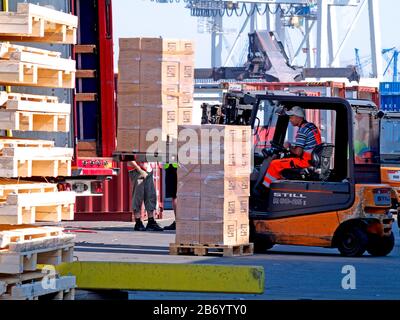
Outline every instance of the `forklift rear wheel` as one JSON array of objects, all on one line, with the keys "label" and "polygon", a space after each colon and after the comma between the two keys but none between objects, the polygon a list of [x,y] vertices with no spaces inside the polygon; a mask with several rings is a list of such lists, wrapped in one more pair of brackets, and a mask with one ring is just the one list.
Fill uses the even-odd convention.
[{"label": "forklift rear wheel", "polygon": [[367,250],[372,256],[381,256],[379,257],[387,256],[393,249],[395,244],[395,240],[393,232],[392,232],[390,236],[387,236],[381,237],[377,235],[370,235]]},{"label": "forklift rear wheel", "polygon": [[364,230],[356,226],[343,230],[339,236],[338,243],[338,248],[340,252],[343,256],[350,257],[358,257],[363,255],[367,248],[368,242],[368,236]]}]

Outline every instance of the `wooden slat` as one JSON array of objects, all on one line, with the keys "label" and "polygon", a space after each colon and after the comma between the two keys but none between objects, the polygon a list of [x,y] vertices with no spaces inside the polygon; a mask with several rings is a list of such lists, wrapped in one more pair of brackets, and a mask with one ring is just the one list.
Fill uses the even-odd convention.
[{"label": "wooden slat", "polygon": [[91,54],[95,53],[96,49],[96,45],[75,45],[75,53],[78,54]]},{"label": "wooden slat", "polygon": [[76,78],[95,78],[96,76],[96,70],[77,70],[76,73]]},{"label": "wooden slat", "polygon": [[77,102],[88,102],[97,101],[97,93],[76,93],[75,97]]}]

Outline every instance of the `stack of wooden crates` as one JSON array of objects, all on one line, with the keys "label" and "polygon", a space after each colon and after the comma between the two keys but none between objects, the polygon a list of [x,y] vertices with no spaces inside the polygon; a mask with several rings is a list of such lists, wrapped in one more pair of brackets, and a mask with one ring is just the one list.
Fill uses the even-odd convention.
[{"label": "stack of wooden crates", "polygon": [[[249,243],[249,205],[251,161],[251,128],[244,126],[232,126],[211,125],[207,126],[179,126],[179,134],[180,166],[178,170],[178,198],[176,242],[170,246],[170,254],[193,253],[204,256],[212,251],[216,251],[227,256],[253,254],[253,245]],[[198,139],[189,140],[184,137],[198,137]]]},{"label": "stack of wooden crates", "polygon": [[[63,228],[55,227],[34,226],[36,222],[58,222],[74,219],[75,192],[69,191],[59,191],[56,184],[30,181],[29,178],[71,176],[71,166],[73,149],[55,147],[54,141],[5,137],[0,137],[0,197],[0,300],[36,300],[42,297],[69,300],[74,298],[75,277],[61,277],[54,272],[50,275],[44,272],[38,271],[38,263],[53,266],[66,262],[72,262],[75,236],[65,234]],[[76,64],[74,60],[62,58],[61,53],[20,45],[11,44],[7,41],[30,43],[76,44],[78,17],[44,7],[26,3],[18,3],[16,12],[0,12],[0,85],[75,89]],[[0,91],[0,130],[35,132],[70,132],[70,123],[71,105],[62,103],[55,97],[16,93],[11,93],[11,88],[7,86],[7,90]]]},{"label": "stack of wooden crates", "polygon": [[194,88],[194,45],[192,41],[155,38],[122,38],[119,42],[120,49],[119,58],[118,99],[118,119],[117,150],[121,152],[131,152],[146,153],[151,146],[158,141],[158,150],[165,147],[165,143],[176,140],[178,132],[178,125],[192,125],[193,92]]}]

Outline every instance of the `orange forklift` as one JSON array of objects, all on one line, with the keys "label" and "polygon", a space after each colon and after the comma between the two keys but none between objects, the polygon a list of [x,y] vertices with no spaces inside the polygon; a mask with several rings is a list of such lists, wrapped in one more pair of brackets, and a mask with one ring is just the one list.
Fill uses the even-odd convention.
[{"label": "orange forklift", "polygon": [[392,197],[392,208],[398,213],[397,221],[400,228],[399,212],[400,214],[400,112],[387,112],[383,117],[381,123],[380,141],[381,164],[381,170],[382,182],[391,185],[395,191]]},{"label": "orange forklift", "polygon": [[[379,137],[381,120],[383,113],[367,101],[312,97],[237,94],[233,94],[228,98],[230,102],[229,113],[235,112],[232,101],[237,101],[237,107],[252,112],[247,121],[240,120],[240,124],[250,124],[254,130],[254,168],[251,178],[252,192],[250,200],[250,219],[251,241],[255,243],[256,251],[261,252],[270,249],[277,244],[337,248],[343,256],[352,257],[362,256],[366,251],[373,256],[387,256],[394,247],[394,236],[392,232],[393,216],[391,201],[393,190],[390,185],[381,183]],[[295,136],[295,132],[289,123],[289,119],[285,111],[299,105],[306,110],[318,111],[327,125],[322,128],[323,144],[315,148],[309,169],[290,169],[283,172],[284,179],[273,183],[269,192],[259,192],[271,161],[287,156],[287,151],[284,147],[285,141]],[[274,137],[266,146],[265,140]]]}]

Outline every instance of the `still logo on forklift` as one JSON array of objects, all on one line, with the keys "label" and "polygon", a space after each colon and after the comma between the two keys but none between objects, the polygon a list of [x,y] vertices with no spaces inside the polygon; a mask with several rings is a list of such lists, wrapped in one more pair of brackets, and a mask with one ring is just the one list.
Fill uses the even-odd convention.
[{"label": "still logo on forklift", "polygon": [[275,198],[283,198],[300,199],[307,199],[307,198],[304,194],[290,193],[279,193],[275,192],[274,195]]}]

